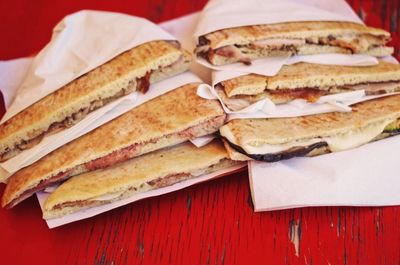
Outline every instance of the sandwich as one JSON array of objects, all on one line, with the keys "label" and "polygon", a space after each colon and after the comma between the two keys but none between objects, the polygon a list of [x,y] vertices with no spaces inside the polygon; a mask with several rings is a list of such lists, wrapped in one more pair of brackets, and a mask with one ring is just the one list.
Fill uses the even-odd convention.
[{"label": "sandwich", "polygon": [[143,154],[187,141],[191,139],[216,132],[224,124],[225,114],[218,100],[206,100],[196,95],[198,83],[191,83],[180,87],[143,104],[137,107],[81,137],[74,140],[45,156],[33,164],[18,171],[10,177],[2,198],[2,206],[9,208],[35,193],[57,182],[64,180],[69,177],[93,170],[109,167],[115,164]]},{"label": "sandwich", "polygon": [[314,156],[332,152],[336,152],[357,147],[370,142],[396,135],[400,133],[400,95],[392,95],[352,105],[352,112],[336,112],[292,118],[264,119],[251,119],[233,120],[220,128],[220,134],[231,158],[235,160],[255,160],[269,162],[273,162],[300,156]]},{"label": "sandwich", "polygon": [[191,59],[189,53],[180,48],[179,42],[174,41],[151,41],[138,46],[119,55],[104,64],[81,76],[25,109],[0,125],[0,162],[6,161],[23,151],[37,145],[45,136],[72,126],[81,120],[89,113],[123,96],[135,91],[146,92],[151,84],[182,72],[186,71],[189,67]]},{"label": "sandwich", "polygon": [[238,62],[246,64],[251,64],[251,60],[272,56],[304,55],[328,53],[357,54],[366,54],[379,57],[389,55],[393,53],[393,48],[385,46],[390,40],[390,33],[384,30],[370,27],[360,24],[349,22],[335,22],[313,21],[311,22],[293,22],[270,24],[247,26],[223,29],[200,36],[197,41],[198,43],[195,50],[196,55],[204,58],[209,61],[212,65],[223,65]]},{"label": "sandwich", "polygon": [[284,104],[296,99],[303,99],[311,103],[318,101],[321,96],[359,90],[364,90],[366,95],[377,95],[396,92],[400,90],[400,65],[383,61],[379,61],[378,65],[357,67],[353,66],[325,65],[306,63],[300,63],[284,66],[276,76],[265,76],[254,74],[250,74],[241,76],[218,83],[215,87],[217,93],[228,108],[234,111],[242,109],[260,100],[267,98],[276,104]]},{"label": "sandwich", "polygon": [[156,151],[124,162],[105,169],[97,170],[72,177],[63,183],[52,192],[44,204],[43,214],[45,219],[57,218],[83,209],[106,204],[132,196],[132,195],[172,185],[179,182],[193,178],[229,167],[237,163],[229,159],[227,154],[222,144],[219,141],[215,140],[204,147],[198,148],[188,142],[172,147]]}]

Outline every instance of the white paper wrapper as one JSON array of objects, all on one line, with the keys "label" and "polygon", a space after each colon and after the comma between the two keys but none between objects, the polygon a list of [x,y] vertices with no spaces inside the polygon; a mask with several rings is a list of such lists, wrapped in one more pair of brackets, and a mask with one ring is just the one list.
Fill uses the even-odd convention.
[{"label": "white paper wrapper", "polygon": [[200,36],[204,35],[208,33],[223,29],[243,26],[287,22],[310,21],[345,21],[358,23],[362,23],[361,19],[357,16],[348,4],[343,0],[282,0],[278,1],[272,0],[250,0],[246,1],[238,0],[210,0],[201,13],[199,22],[194,33],[196,39]]},{"label": "white paper wrapper", "polygon": [[83,135],[130,110],[137,106],[142,104],[152,99],[183,85],[194,82],[202,82],[197,76],[190,72],[187,72],[152,85],[146,94],[134,93],[123,97],[91,113],[78,123],[70,128],[44,138],[42,142],[30,149],[26,150],[18,155],[0,164],[0,168],[4,169],[0,173],[0,180],[3,180],[16,171],[35,162],[52,151],[69,142]]},{"label": "white paper wrapper", "polygon": [[297,99],[285,104],[279,104],[277,105],[267,98],[259,101],[239,111],[232,111],[227,107],[224,104],[222,100],[213,88],[209,85],[205,84],[200,84],[196,93],[201,97],[207,99],[218,99],[223,107],[225,112],[228,114],[228,120],[239,119],[264,118],[275,118],[296,117],[338,111],[343,112],[347,112],[351,111],[351,105],[365,101],[382,97],[398,94],[398,92],[381,95],[371,96],[366,96],[364,90],[353,91],[351,92],[341,93],[323,96],[315,103],[309,103],[305,100],[301,99]]},{"label": "white paper wrapper", "polygon": [[208,135],[196,138],[190,141],[192,144],[199,148],[206,145],[216,138],[213,134],[209,134],[211,135]]},{"label": "white paper wrapper", "polygon": [[400,154],[400,137],[396,136],[362,146],[356,149],[314,157],[296,158],[275,163],[249,162],[249,176],[252,195],[255,211],[268,211],[299,207],[320,206],[377,206],[400,205],[400,180],[398,176],[398,158]]},{"label": "white paper wrapper", "polygon": [[[158,189],[142,193],[137,194],[123,200],[100,206],[84,210],[71,214],[65,216],[60,218],[48,220],[46,221],[49,227],[52,228],[73,222],[91,217],[99,214],[122,206],[139,200],[164,194],[179,190],[196,184],[223,176],[232,172],[237,171],[246,166],[243,162],[242,164],[238,165],[225,169],[220,170],[215,172],[177,183],[173,185]],[[43,205],[45,201],[49,194],[45,192],[41,192],[36,194],[37,196],[41,207],[43,210]]]},{"label": "white paper wrapper", "polygon": [[174,37],[146,19],[116,13],[96,11],[81,11],[65,17],[54,29],[51,40],[41,52],[35,57],[26,77],[18,90],[18,94],[4,116],[2,122],[7,120],[22,110],[58,89],[71,81],[113,58],[123,52],[143,43],[155,40],[174,40]]},{"label": "white paper wrapper", "polygon": [[0,88],[3,95],[5,106],[7,110],[14,98],[16,92],[18,88],[21,84],[27,73],[28,69],[32,62],[33,58],[23,58],[19,59],[5,61],[0,61]]},{"label": "white paper wrapper", "polygon": [[[187,15],[178,19],[164,22],[158,25],[162,28],[167,31],[171,34],[178,39],[184,49],[191,52],[194,50],[195,46],[192,37],[196,26],[199,19],[199,13],[192,13],[194,14]],[[211,83],[211,75],[209,69],[201,65],[196,63],[192,63],[190,70],[200,77],[203,81],[207,83]],[[179,21],[179,23],[176,22]]]},{"label": "white paper wrapper", "polygon": [[319,63],[317,64],[334,65],[359,66],[368,66],[378,64],[378,59],[372,56],[360,54],[317,54],[315,55],[300,55],[281,57],[270,57],[254,60],[251,65],[245,65],[241,63],[237,63],[219,66],[212,65],[203,58],[198,58],[196,59],[198,63],[206,67],[217,71],[217,73],[213,74],[212,84],[216,84],[221,81],[229,79],[246,74],[253,73],[268,76],[275,76],[284,65],[288,65],[300,62]]},{"label": "white paper wrapper", "polygon": [[[4,96],[6,109],[10,107],[11,102],[15,96],[18,88],[21,84],[26,75],[33,60],[34,59],[30,57],[5,61],[0,61],[0,90]],[[175,20],[167,21],[160,24],[159,26],[177,38],[186,50],[191,51],[194,49],[194,45],[192,41],[192,36],[199,17],[199,13],[194,13]],[[191,70],[198,76],[207,83],[211,83],[211,77],[210,70],[198,64],[194,63],[191,66]],[[179,24],[175,22],[179,20]]]},{"label": "white paper wrapper", "polygon": [[249,66],[237,63],[228,66],[234,69],[224,70],[216,70],[212,72],[212,84],[214,86],[220,82],[244,75],[252,73],[267,76],[275,76],[284,65],[292,65],[300,62],[313,63],[327,65],[359,66],[369,66],[378,64],[378,59],[372,56],[359,54],[348,55],[344,54],[318,54],[314,55],[307,55],[288,57],[272,57],[263,59],[255,60],[253,64]]}]

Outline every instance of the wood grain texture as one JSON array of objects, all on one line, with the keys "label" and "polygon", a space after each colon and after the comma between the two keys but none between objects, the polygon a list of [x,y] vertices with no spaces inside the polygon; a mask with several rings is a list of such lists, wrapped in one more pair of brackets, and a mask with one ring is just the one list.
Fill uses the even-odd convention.
[{"label": "wood grain texture", "polygon": [[[253,211],[246,171],[170,194],[137,202],[86,220],[49,230],[42,219],[36,198],[29,199],[10,212],[0,208],[0,264],[400,264],[400,207],[318,207],[259,213]],[[8,40],[0,42],[0,58],[5,59],[25,56],[35,52],[47,42],[54,24],[66,14],[84,8],[118,11],[147,17],[158,22],[198,10],[204,5],[206,1],[158,0],[122,1],[91,0],[83,1],[39,1],[17,0],[12,2],[0,1],[1,18],[0,31]],[[375,1],[371,0],[349,0],[350,3],[369,25],[381,27],[391,31],[398,59],[399,55],[399,12],[400,4],[398,0]],[[5,189],[2,184],[0,194]]]}]

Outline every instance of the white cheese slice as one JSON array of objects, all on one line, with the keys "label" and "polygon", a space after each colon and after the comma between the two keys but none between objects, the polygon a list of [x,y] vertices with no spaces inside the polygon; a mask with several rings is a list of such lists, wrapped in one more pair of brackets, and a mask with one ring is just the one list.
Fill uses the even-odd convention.
[{"label": "white cheese slice", "polygon": [[340,134],[335,136],[322,138],[323,140],[327,142],[329,147],[332,152],[345,150],[357,147],[369,142],[382,133],[385,127],[394,120],[384,120],[382,122],[370,125],[355,131],[351,131],[345,134]]},{"label": "white cheese slice", "polygon": [[[332,152],[345,150],[357,147],[369,142],[382,133],[385,127],[394,120],[384,120],[384,121],[366,126],[357,130],[346,133],[333,136],[313,138],[295,141],[282,144],[251,144],[239,145],[249,154],[271,154],[281,152],[289,149],[293,147],[305,147],[318,142],[327,142],[329,148]],[[234,144],[238,145],[229,127],[225,126],[220,129],[220,134]]]}]

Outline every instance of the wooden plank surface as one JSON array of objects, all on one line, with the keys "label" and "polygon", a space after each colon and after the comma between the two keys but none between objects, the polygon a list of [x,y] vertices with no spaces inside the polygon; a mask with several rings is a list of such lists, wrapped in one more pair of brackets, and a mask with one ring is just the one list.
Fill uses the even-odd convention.
[{"label": "wooden plank surface", "polygon": [[[237,174],[170,194],[137,202],[84,221],[49,230],[43,220],[36,199],[30,198],[12,211],[0,210],[0,264],[253,264],[400,264],[400,207],[318,207],[262,213],[254,213],[251,202],[247,172]],[[159,22],[201,9],[206,1],[167,0],[113,1],[100,0],[74,1],[17,0],[0,2],[1,24],[0,59],[17,58],[35,53],[47,42],[54,24],[66,14],[85,8],[116,11],[143,16]],[[349,2],[368,25],[382,27],[392,32],[397,57],[399,58],[399,37],[400,4],[398,0],[375,1],[371,0],[350,0]],[[0,193],[5,188],[1,184]]]}]

